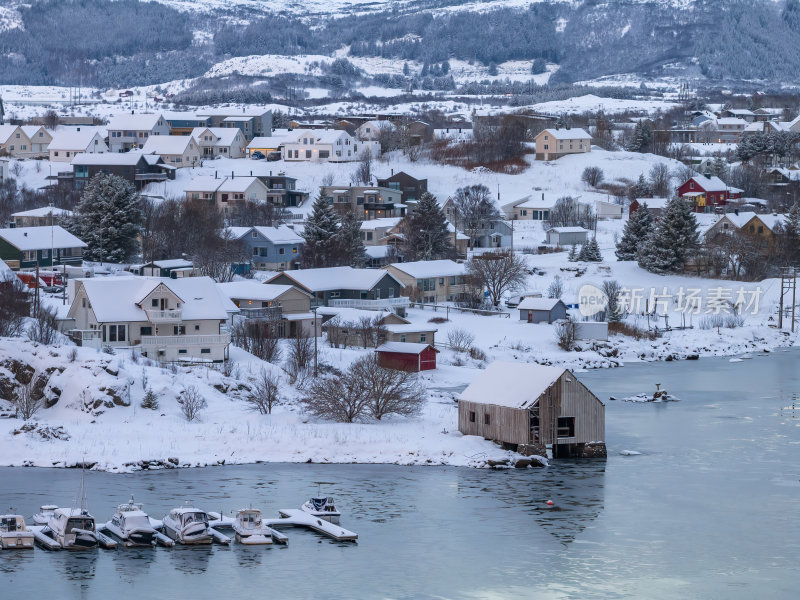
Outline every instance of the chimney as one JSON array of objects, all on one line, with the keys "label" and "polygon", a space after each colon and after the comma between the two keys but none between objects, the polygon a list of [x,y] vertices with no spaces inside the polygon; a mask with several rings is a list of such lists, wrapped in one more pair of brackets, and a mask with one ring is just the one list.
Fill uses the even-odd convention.
[{"label": "chimney", "polygon": [[394,174],[394,170],[392,167],[391,172],[391,176],[395,175]]},{"label": "chimney", "polygon": [[739,213],[739,209],[737,208],[734,209],[735,215],[737,215],[738,217]]},{"label": "chimney", "polygon": [[234,179],[235,177],[234,171],[232,171],[231,174],[231,179]]},{"label": "chimney", "polygon": [[545,199],[545,194],[546,193],[542,192],[542,201],[546,200]]},{"label": "chimney", "polygon": [[709,172],[705,172],[704,175],[707,179],[711,179],[711,173]]},{"label": "chimney", "polygon": [[215,171],[215,179],[219,178],[218,177],[218,171]]},{"label": "chimney", "polygon": [[253,172],[251,169],[250,174],[251,178],[253,176]]}]

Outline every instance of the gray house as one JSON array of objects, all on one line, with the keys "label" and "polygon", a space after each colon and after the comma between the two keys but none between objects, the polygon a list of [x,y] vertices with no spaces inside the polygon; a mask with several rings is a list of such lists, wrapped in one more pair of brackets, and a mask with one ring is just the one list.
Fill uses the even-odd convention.
[{"label": "gray house", "polygon": [[393,310],[401,314],[409,304],[409,298],[401,296],[405,285],[397,278],[384,270],[360,269],[344,266],[300,270],[281,273],[265,282],[271,284],[291,285],[312,295],[311,307],[320,306],[337,306],[373,310]]},{"label": "gray house", "polygon": [[301,263],[303,244],[304,240],[292,229],[284,224],[276,227],[257,226],[253,227],[232,227],[228,229],[232,239],[240,240],[248,250],[254,268],[258,270],[288,270],[297,269]]},{"label": "gray house", "polygon": [[549,324],[561,319],[565,319],[567,315],[567,307],[564,302],[559,299],[527,297],[518,306],[520,313],[520,320],[526,321],[530,323],[547,323]]},{"label": "gray house", "polygon": [[565,246],[582,245],[587,243],[589,231],[581,227],[554,227],[547,232],[547,244],[559,246]]}]

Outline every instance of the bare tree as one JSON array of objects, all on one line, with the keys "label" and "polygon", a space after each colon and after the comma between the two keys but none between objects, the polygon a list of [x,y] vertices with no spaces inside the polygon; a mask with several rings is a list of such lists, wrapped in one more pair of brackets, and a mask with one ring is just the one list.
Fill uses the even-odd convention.
[{"label": "bare tree", "polygon": [[669,197],[671,193],[671,175],[670,170],[667,164],[659,162],[650,169],[649,176],[651,189],[656,197]]},{"label": "bare tree", "polygon": [[575,324],[568,317],[568,319],[557,322],[555,326],[555,333],[558,346],[564,350],[569,351],[574,348],[576,339],[575,334]]},{"label": "bare tree", "polygon": [[43,118],[43,123],[44,127],[48,129],[53,130],[62,122],[58,114],[55,110],[49,109],[45,114]]},{"label": "bare tree", "polygon": [[290,381],[293,385],[298,381],[302,383],[312,364],[313,358],[313,343],[310,337],[304,337],[298,336],[289,340],[288,348],[287,367],[287,372],[290,377]]},{"label": "bare tree", "polygon": [[386,333],[386,329],[381,322],[381,317],[372,317],[366,316],[361,318],[353,327],[359,338],[363,348],[374,348],[382,342],[381,335],[385,341]]},{"label": "bare tree", "polygon": [[232,328],[232,343],[264,361],[275,363],[280,360],[280,348],[277,322],[271,319],[257,319],[249,320],[239,319]]},{"label": "bare tree", "polygon": [[273,373],[262,368],[251,392],[247,399],[251,409],[257,411],[262,414],[271,414],[272,408],[281,403],[282,399],[279,391],[281,378]]},{"label": "bare tree", "polygon": [[32,341],[46,345],[52,345],[55,341],[57,337],[57,320],[55,311],[45,306],[41,306],[35,316],[33,322],[28,329],[28,338]]},{"label": "bare tree", "polygon": [[553,227],[567,227],[578,226],[593,230],[596,218],[588,204],[581,203],[573,197],[567,196],[557,200],[556,203],[550,212],[550,225]]},{"label": "bare tree", "polygon": [[483,288],[488,290],[490,300],[494,306],[498,306],[504,293],[508,291],[514,291],[523,285],[527,279],[527,265],[524,259],[512,252],[487,252],[469,259],[466,265],[467,272],[473,280]]},{"label": "bare tree", "polygon": [[357,184],[361,183],[365,185],[370,185],[372,177],[372,151],[368,148],[361,152],[358,165],[352,177],[353,183]]},{"label": "bare tree", "polygon": [[198,420],[203,409],[207,408],[207,402],[201,394],[196,386],[191,385],[185,388],[179,400],[182,413],[188,422],[192,422]]},{"label": "bare tree", "polygon": [[548,298],[560,299],[563,294],[563,283],[560,277],[556,276],[548,287],[547,292]]},{"label": "bare tree", "polygon": [[478,184],[459,188],[452,198],[457,220],[457,225],[469,238],[470,249],[474,248],[476,240],[481,233],[488,228],[489,222],[500,219],[501,215],[494,203],[490,190],[485,185]]},{"label": "bare tree", "polygon": [[594,166],[589,166],[584,169],[581,178],[587,184],[592,187],[597,187],[603,181],[604,177],[603,171],[600,167]]},{"label": "bare tree", "polygon": [[475,339],[475,335],[465,329],[456,328],[449,330],[447,338],[449,345],[454,349],[461,352],[467,351],[472,345]]},{"label": "bare tree", "polygon": [[42,406],[42,396],[37,397],[34,393],[34,385],[35,377],[32,377],[28,383],[19,385],[16,390],[12,403],[16,410],[16,416],[25,420],[31,419]]},{"label": "bare tree", "polygon": [[376,355],[372,354],[364,357],[355,362],[347,373],[348,377],[359,379],[364,382],[368,399],[367,409],[376,420],[381,420],[385,415],[395,414],[403,416],[413,416],[418,414],[425,400],[425,392],[418,382],[416,374],[409,372],[384,368],[379,365]]},{"label": "bare tree", "polygon": [[22,334],[25,318],[30,314],[30,296],[21,282],[14,274],[8,274],[4,280],[0,280],[0,337],[7,337],[18,336]]},{"label": "bare tree", "polygon": [[620,321],[622,317],[620,313],[620,295],[623,289],[617,280],[605,280],[602,285],[603,291],[607,298],[607,304],[605,312],[606,320],[611,323]]},{"label": "bare tree", "polygon": [[315,416],[341,422],[351,423],[362,419],[368,406],[369,400],[366,387],[363,381],[343,375],[339,377],[316,378],[311,384],[306,394],[301,401],[306,410]]}]

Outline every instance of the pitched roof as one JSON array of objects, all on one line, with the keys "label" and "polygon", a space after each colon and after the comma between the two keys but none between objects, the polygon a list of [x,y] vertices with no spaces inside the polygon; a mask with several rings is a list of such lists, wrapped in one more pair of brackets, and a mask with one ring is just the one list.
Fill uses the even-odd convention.
[{"label": "pitched roof", "polygon": [[483,404],[490,404],[514,408],[525,409],[532,407],[543,393],[565,373],[566,369],[560,367],[546,366],[530,363],[495,361],[485,369],[477,372],[476,379],[459,395],[459,400]]},{"label": "pitched roof", "polygon": [[115,115],[111,118],[108,127],[109,130],[126,130],[141,131],[154,129],[162,115],[160,114],[147,113],[131,114],[124,113]]},{"label": "pitched roof", "polygon": [[24,227],[5,229],[0,229],[0,237],[21,251],[49,249],[52,247],[57,248],[82,248],[88,245],[61,227],[57,225],[53,227],[48,226],[36,227]]},{"label": "pitched roof", "polygon": [[14,213],[9,216],[14,217],[45,217],[52,214],[56,216],[72,216],[72,211],[60,208],[48,206],[44,206],[35,209]]},{"label": "pitched roof", "polygon": [[91,304],[93,311],[98,322],[127,321],[148,321],[147,315],[143,307],[136,305],[157,287],[162,284],[178,296],[184,303],[181,307],[183,320],[226,320],[229,312],[237,312],[238,308],[216,288],[215,282],[210,277],[189,277],[177,279],[129,276],[123,277],[116,277],[81,279],[81,281]]},{"label": "pitched roof", "polygon": [[362,222],[360,228],[363,231],[372,231],[383,228],[392,228],[398,225],[402,221],[402,217],[386,217],[382,218],[379,218],[368,220]]},{"label": "pitched roof", "polygon": [[786,217],[782,214],[757,214],[752,218],[758,218],[770,231],[774,231],[776,226],[784,223]]},{"label": "pitched roof", "polygon": [[82,127],[79,128],[75,127],[66,127],[58,129],[53,135],[53,138],[48,147],[49,150],[86,150],[96,134],[103,138],[103,128],[97,127]]},{"label": "pitched roof", "polygon": [[[429,347],[433,348],[430,344],[422,343],[400,342],[386,342],[376,348],[375,352],[387,352],[418,355],[419,354]],[[434,348],[435,352],[439,351]]]},{"label": "pitched roof", "polygon": [[267,189],[266,185],[258,178],[254,176],[239,176],[234,178],[227,177],[222,180],[217,190],[221,192],[236,193],[243,193],[249,189],[254,184],[261,187],[265,190]]},{"label": "pitched roof", "polygon": [[582,227],[574,226],[569,227],[554,227],[549,230],[560,234],[563,233],[579,233],[584,232],[588,233],[588,230]]},{"label": "pitched roof", "polygon": [[440,259],[442,260],[420,261],[401,263],[393,263],[390,265],[416,279],[451,276],[456,275],[463,275],[466,270],[465,263],[457,263],[449,259]]},{"label": "pitched roof", "polygon": [[5,124],[0,124],[0,143],[6,143],[9,138],[15,133],[19,126],[15,125]]},{"label": "pitched roof", "polygon": [[140,151],[132,151],[123,153],[110,152],[106,153],[81,153],[76,155],[71,162],[74,165],[110,165],[133,166],[139,163],[143,156]]},{"label": "pitched roof", "polygon": [[227,127],[222,128],[218,127],[195,127],[191,133],[191,138],[192,136],[199,145],[202,141],[202,135],[205,131],[209,131],[217,138],[213,145],[217,147],[226,147],[230,146],[234,143],[237,136],[240,132],[239,128]]},{"label": "pitched roof", "polygon": [[356,269],[348,266],[308,269],[280,273],[267,281],[269,283],[279,276],[286,276],[308,290],[316,292],[345,289],[356,290],[370,290],[385,276],[389,276],[399,284],[404,285],[389,273],[380,269]]},{"label": "pitched roof", "polygon": [[694,181],[699,187],[707,192],[735,191],[742,192],[737,188],[735,188],[726,184],[718,177],[713,175],[709,176],[702,175],[700,176],[693,176],[687,181]]},{"label": "pitched roof", "polygon": [[305,240],[292,229],[285,225],[280,225],[276,227],[258,226],[253,228],[263,237],[274,244],[301,244]]},{"label": "pitched roof", "polygon": [[264,284],[256,281],[234,281],[236,282],[218,283],[217,286],[224,295],[231,299],[242,299],[264,301],[271,301],[276,299],[289,290],[296,290],[295,286],[287,285]]},{"label": "pitched roof", "polygon": [[545,298],[527,297],[520,302],[518,306],[518,310],[552,311],[558,304],[563,302],[557,298]]},{"label": "pitched roof", "polygon": [[20,127],[32,141],[34,137],[40,130],[44,129],[45,133],[52,137],[50,132],[49,132],[41,126],[37,125],[24,125]]},{"label": "pitched roof", "polygon": [[581,128],[572,128],[570,129],[546,129],[541,133],[548,133],[557,140],[582,139],[591,139],[591,135]]},{"label": "pitched roof", "polygon": [[186,136],[158,135],[156,136],[149,136],[142,149],[143,153],[147,153],[165,155],[169,155],[182,154],[187,151],[187,148],[193,140],[192,136]]}]

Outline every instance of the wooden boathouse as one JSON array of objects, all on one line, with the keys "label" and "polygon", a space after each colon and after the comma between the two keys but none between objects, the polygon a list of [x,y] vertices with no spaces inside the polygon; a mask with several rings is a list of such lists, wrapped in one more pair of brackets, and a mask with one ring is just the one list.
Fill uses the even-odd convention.
[{"label": "wooden boathouse", "polygon": [[605,434],[605,405],[567,369],[530,363],[506,362],[497,361],[478,373],[477,377],[461,394],[458,401],[458,413],[459,431],[466,435],[478,435],[501,444],[506,448],[525,454],[545,455],[550,446],[553,458],[580,457],[606,457]]}]

